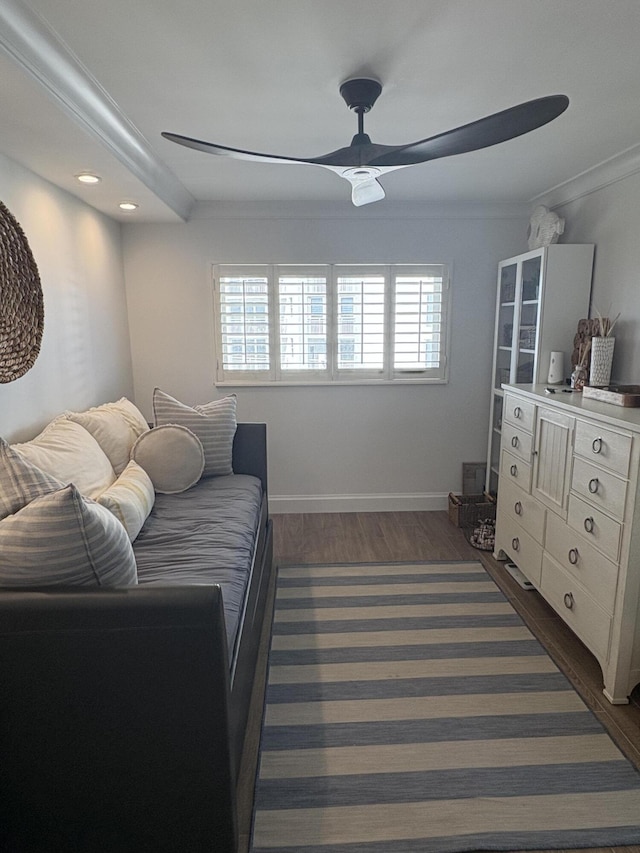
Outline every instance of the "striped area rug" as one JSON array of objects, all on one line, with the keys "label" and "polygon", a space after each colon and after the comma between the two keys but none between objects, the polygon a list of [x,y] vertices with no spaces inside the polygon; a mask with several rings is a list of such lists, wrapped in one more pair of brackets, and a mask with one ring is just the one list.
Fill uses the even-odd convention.
[{"label": "striped area rug", "polygon": [[478,562],[443,563],[303,566],[279,570],[260,761],[256,790],[252,853],[453,853],[457,851],[559,849],[640,844],[640,775],[624,757]]}]

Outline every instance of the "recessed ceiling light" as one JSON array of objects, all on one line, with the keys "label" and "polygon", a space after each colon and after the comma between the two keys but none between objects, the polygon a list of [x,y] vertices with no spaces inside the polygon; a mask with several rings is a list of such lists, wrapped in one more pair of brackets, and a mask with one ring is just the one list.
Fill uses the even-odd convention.
[{"label": "recessed ceiling light", "polygon": [[87,184],[94,184],[98,183],[102,180],[100,176],[89,172],[82,172],[75,176],[78,181]]},{"label": "recessed ceiling light", "polygon": [[131,211],[135,210],[140,206],[136,203],[126,201],[119,204],[120,209],[127,211]]}]

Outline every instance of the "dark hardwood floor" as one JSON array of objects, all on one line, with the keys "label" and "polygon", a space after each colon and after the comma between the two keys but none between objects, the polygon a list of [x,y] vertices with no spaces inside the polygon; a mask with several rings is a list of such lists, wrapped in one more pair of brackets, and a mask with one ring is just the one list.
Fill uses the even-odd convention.
[{"label": "dark hardwood floor", "polygon": [[[461,530],[452,525],[446,512],[392,512],[388,513],[359,513],[276,515],[274,521],[275,565],[350,562],[378,562],[424,560],[480,560],[530,628],[606,728],[620,748],[636,766],[640,769],[640,691],[636,689],[628,706],[612,706],[602,694],[602,676],[598,663],[536,591],[524,591],[491,555],[470,546]],[[263,702],[263,683],[266,670],[273,589],[272,585],[262,644],[250,719],[239,782],[241,853],[248,851],[253,795]],[[640,853],[640,846],[590,849],[589,853]]]}]

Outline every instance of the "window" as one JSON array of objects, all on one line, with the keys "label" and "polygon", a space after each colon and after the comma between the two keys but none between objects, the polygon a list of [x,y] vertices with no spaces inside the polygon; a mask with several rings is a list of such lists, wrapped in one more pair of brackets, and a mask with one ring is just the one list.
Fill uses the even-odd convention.
[{"label": "window", "polygon": [[218,384],[267,383],[446,381],[447,314],[449,297],[448,271],[445,265],[261,265],[251,266],[219,265],[214,267]]}]

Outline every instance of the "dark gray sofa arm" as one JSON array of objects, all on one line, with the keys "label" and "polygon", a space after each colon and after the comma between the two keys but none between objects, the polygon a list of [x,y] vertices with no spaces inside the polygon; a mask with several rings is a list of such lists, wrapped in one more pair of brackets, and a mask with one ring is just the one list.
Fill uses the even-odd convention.
[{"label": "dark gray sofa arm", "polygon": [[0,822],[0,850],[15,853],[54,851],[116,853],[189,850],[228,853],[236,849],[235,788],[229,742],[229,675],[220,587],[213,586],[33,592],[0,591],[0,681],[4,698],[0,726],[0,786],[3,818]]},{"label": "dark gray sofa arm", "polygon": [[261,479],[265,494],[268,494],[267,483],[267,440],[266,423],[238,423],[233,445],[233,472],[239,474],[250,474]]}]

